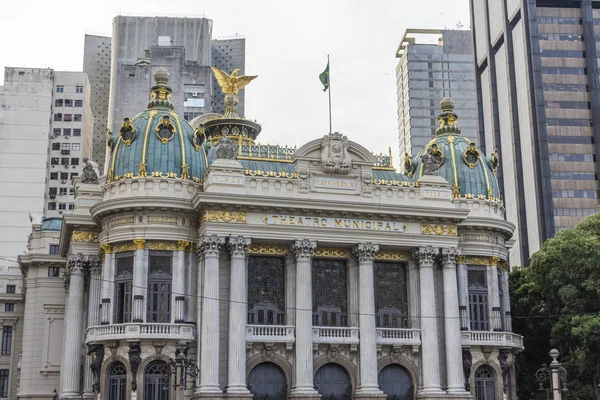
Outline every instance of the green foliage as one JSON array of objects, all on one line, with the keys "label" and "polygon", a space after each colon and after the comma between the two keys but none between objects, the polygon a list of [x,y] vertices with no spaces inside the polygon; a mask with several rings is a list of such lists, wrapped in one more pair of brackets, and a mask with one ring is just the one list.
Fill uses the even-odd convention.
[{"label": "green foliage", "polygon": [[567,398],[577,400],[600,399],[600,361],[600,213],[589,217],[573,229],[562,231],[544,244],[541,250],[534,254],[528,268],[516,268],[511,275],[511,305],[515,332],[524,335],[525,350],[521,356],[518,384],[520,399],[543,399],[547,394],[539,391],[534,376],[535,371],[550,360],[547,352],[552,348],[557,348],[561,354],[561,361],[568,373],[569,394]]}]

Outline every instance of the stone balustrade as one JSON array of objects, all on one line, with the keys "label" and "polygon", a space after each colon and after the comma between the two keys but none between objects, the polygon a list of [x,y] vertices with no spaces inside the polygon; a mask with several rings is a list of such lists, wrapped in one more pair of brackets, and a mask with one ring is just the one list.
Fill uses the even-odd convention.
[{"label": "stone balustrade", "polygon": [[195,325],[185,324],[144,323],[143,323],[127,323],[123,324],[119,324],[92,326],[87,329],[86,343],[90,343],[102,341],[107,341],[125,339],[166,339],[192,341],[196,339],[196,329]]},{"label": "stone balustrade", "polygon": [[359,327],[333,327],[313,326],[313,348],[317,348],[319,344],[350,345],[352,350],[356,351],[356,348],[359,343]]},{"label": "stone balustrade", "polygon": [[291,351],[295,340],[295,326],[277,325],[246,325],[246,339],[247,347],[250,347],[254,343],[258,342],[269,343],[285,343],[287,350]]},{"label": "stone balustrade", "polygon": [[524,349],[522,336],[514,333],[508,332],[478,331],[462,331],[462,346],[489,346],[511,348]]}]

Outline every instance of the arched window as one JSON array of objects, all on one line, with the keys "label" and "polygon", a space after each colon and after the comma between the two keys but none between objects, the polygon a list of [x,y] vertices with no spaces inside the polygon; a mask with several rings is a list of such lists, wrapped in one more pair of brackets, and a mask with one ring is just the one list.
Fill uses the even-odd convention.
[{"label": "arched window", "polygon": [[496,379],[495,374],[491,367],[485,365],[478,368],[475,373],[475,400],[496,400]]},{"label": "arched window", "polygon": [[287,399],[287,387],[285,374],[277,364],[265,362],[257,365],[250,373],[248,377],[248,388],[253,395],[253,400],[283,400]]},{"label": "arched window", "polygon": [[126,400],[127,372],[125,366],[120,362],[115,362],[109,367],[107,377],[108,381],[107,384],[108,388],[107,393],[108,393],[107,398],[113,400]]},{"label": "arched window", "polygon": [[143,400],[170,400],[170,392],[171,384],[170,375],[164,374],[165,363],[162,361],[154,361],[147,366],[144,372],[144,387]]},{"label": "arched window", "polygon": [[315,374],[314,379],[314,384],[316,389],[322,396],[322,400],[347,400],[352,398],[352,387],[350,378],[346,370],[340,365],[334,363],[324,364]]},{"label": "arched window", "polygon": [[168,251],[150,251],[149,256],[148,291],[147,318],[147,322],[170,323],[172,272],[173,253]]},{"label": "arched window", "polygon": [[408,372],[404,367],[395,364],[391,364],[382,369],[379,373],[378,378],[379,387],[387,396],[387,400],[413,400],[413,387],[412,380]]},{"label": "arched window", "polygon": [[115,289],[115,294],[114,323],[126,323],[131,322],[132,316],[132,299],[133,293],[132,286],[134,257],[133,252],[116,253]]}]

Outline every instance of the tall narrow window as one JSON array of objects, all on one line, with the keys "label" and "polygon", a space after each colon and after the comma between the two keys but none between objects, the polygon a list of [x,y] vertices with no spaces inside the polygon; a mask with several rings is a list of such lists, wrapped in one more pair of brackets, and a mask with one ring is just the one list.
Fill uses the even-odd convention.
[{"label": "tall narrow window", "polygon": [[484,366],[479,367],[475,373],[475,400],[496,400],[496,378],[494,373],[492,369],[488,366],[484,365]]},{"label": "tall narrow window", "polygon": [[281,325],[285,325],[285,260],[281,257],[266,257],[250,256],[248,268],[248,324]]},{"label": "tall narrow window", "polygon": [[115,400],[126,400],[126,392],[127,372],[125,366],[120,362],[114,362],[110,367],[108,371],[108,383],[107,381],[108,389],[108,399]]},{"label": "tall narrow window", "polygon": [[170,323],[171,298],[172,272],[172,261],[173,259],[172,252],[164,251],[150,251],[149,258],[148,289],[147,322]]},{"label": "tall narrow window", "polygon": [[165,368],[165,363],[162,361],[154,361],[147,366],[144,372],[144,381],[143,400],[170,400],[170,386],[171,388],[170,376],[164,374]]},{"label": "tall narrow window", "polygon": [[374,266],[375,306],[376,320],[376,326],[386,328],[408,328],[408,302],[405,264],[399,263],[392,263],[376,262]]},{"label": "tall narrow window", "polygon": [[469,307],[471,326],[471,330],[482,331],[489,330],[488,301],[488,295],[486,273],[486,269],[470,269],[468,272],[468,283]]},{"label": "tall narrow window", "polygon": [[3,328],[2,339],[1,354],[4,355],[8,355],[11,353],[12,337],[12,326],[4,326]]},{"label": "tall narrow window", "polygon": [[126,323],[131,322],[132,316],[132,291],[133,269],[134,257],[133,252],[116,253],[115,293],[115,315],[114,317],[115,323]]},{"label": "tall narrow window", "polygon": [[8,396],[9,380],[9,370],[7,369],[1,369],[0,372],[0,397],[3,398],[7,398]]},{"label": "tall narrow window", "polygon": [[320,326],[348,326],[348,314],[347,305],[348,301],[347,286],[347,266],[345,260],[314,259],[312,262],[312,280],[313,302],[313,325]]}]

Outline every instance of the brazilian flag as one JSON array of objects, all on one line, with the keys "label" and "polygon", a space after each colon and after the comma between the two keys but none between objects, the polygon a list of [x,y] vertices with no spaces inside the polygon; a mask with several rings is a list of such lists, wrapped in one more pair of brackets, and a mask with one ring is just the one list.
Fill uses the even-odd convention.
[{"label": "brazilian flag", "polygon": [[327,88],[328,90],[330,84],[329,73],[329,61],[328,61],[326,69],[319,75],[319,78],[324,87],[323,91],[327,91]]}]

